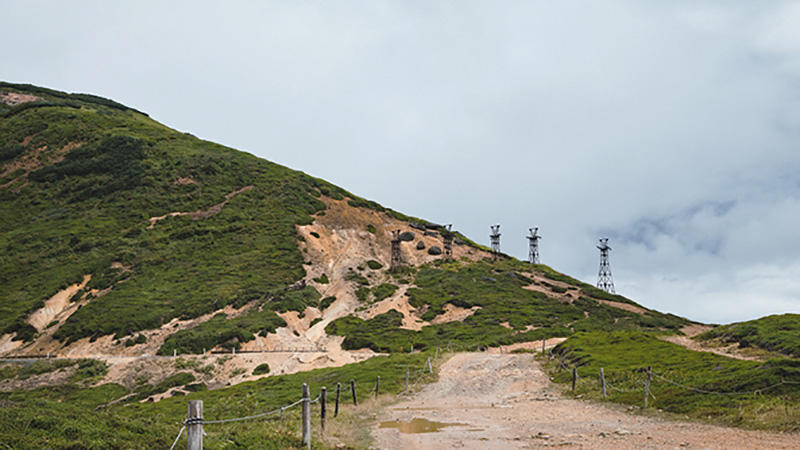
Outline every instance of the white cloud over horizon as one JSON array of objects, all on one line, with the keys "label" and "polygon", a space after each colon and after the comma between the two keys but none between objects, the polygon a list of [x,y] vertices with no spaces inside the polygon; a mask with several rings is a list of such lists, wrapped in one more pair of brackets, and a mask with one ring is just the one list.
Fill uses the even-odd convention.
[{"label": "white cloud over horizon", "polygon": [[526,229],[540,226],[543,263],[592,283],[599,263],[595,239],[610,236],[612,272],[619,292],[651,307],[703,321],[722,323],[774,313],[800,312],[800,179],[800,2],[730,2],[726,1],[498,2],[168,2],[0,2],[6,18],[0,32],[0,79],[105,96],[144,111],[169,126],[299,169],[397,210],[451,224],[479,242],[486,242],[489,224],[502,223],[503,250],[523,259],[527,254]]}]

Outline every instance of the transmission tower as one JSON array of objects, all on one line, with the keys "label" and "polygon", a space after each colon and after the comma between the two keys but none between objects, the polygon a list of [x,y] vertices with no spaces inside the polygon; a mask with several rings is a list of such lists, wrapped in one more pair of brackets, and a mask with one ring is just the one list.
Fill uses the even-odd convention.
[{"label": "transmission tower", "polygon": [[538,227],[535,228],[529,229],[530,235],[526,237],[529,241],[529,262],[532,264],[539,264],[540,262],[538,245],[538,241],[543,237],[538,234]]},{"label": "transmission tower", "polygon": [[395,269],[402,266],[403,262],[401,253],[401,249],[400,230],[392,231],[391,250],[391,269]]},{"label": "transmission tower", "polygon": [[500,250],[500,238],[501,234],[499,230],[500,230],[500,224],[490,226],[491,230],[490,238],[491,244],[491,249],[495,259],[499,258]]},{"label": "transmission tower", "polygon": [[609,259],[609,252],[612,248],[607,245],[608,238],[599,239],[600,245],[597,246],[601,253],[597,287],[609,293],[615,293],[614,284],[610,268]]},{"label": "transmission tower", "polygon": [[447,224],[449,225],[445,225],[445,230],[442,231],[443,244],[444,250],[444,259],[452,259],[452,251],[453,233],[451,232],[452,224]]}]

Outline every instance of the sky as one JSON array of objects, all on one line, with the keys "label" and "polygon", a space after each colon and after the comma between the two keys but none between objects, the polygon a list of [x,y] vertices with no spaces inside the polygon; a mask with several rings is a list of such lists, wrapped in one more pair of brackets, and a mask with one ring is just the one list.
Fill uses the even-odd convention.
[{"label": "sky", "polygon": [[376,1],[76,1],[0,1],[0,79],[104,96],[138,109],[170,127],[249,152],[327,180],[398,211],[447,224],[488,246],[489,225],[501,223],[502,251],[526,259],[528,227],[539,226],[541,262],[587,282],[596,283],[599,260],[596,239],[608,236],[616,291],[648,307],[716,324],[800,310],[800,2],[704,1]]}]

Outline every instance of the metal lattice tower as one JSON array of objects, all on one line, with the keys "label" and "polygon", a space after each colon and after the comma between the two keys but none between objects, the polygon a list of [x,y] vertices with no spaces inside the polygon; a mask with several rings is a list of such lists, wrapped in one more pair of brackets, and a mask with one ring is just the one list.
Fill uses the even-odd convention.
[{"label": "metal lattice tower", "polygon": [[500,228],[500,224],[490,226],[491,230],[490,238],[491,244],[491,249],[495,259],[499,258],[500,250],[500,239],[501,233],[499,232]]},{"label": "metal lattice tower", "polygon": [[395,269],[403,265],[401,250],[400,230],[392,231],[391,250],[391,269]]},{"label": "metal lattice tower", "polygon": [[609,259],[609,252],[612,248],[607,245],[608,238],[599,239],[600,245],[597,246],[601,253],[597,287],[609,293],[615,293],[614,284],[610,268]]},{"label": "metal lattice tower", "polygon": [[444,251],[444,259],[452,259],[452,249],[453,235],[451,231],[452,225],[452,224],[445,225],[445,230],[442,230],[442,234]]},{"label": "metal lattice tower", "polygon": [[538,245],[538,241],[543,237],[538,234],[538,227],[529,229],[530,235],[526,237],[529,241],[529,262],[532,264],[539,264],[540,262]]}]

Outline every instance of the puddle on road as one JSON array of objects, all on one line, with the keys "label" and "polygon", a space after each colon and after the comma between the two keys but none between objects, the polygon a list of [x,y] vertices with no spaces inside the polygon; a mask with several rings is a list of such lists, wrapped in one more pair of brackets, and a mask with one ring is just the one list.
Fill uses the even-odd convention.
[{"label": "puddle on road", "polygon": [[[408,422],[396,421],[386,421],[380,423],[379,428],[396,428],[399,432],[408,434],[437,432],[446,427],[457,426],[466,426],[469,424],[459,423],[449,423],[429,421],[429,420],[422,418],[414,418]],[[471,429],[468,431],[483,431],[480,429]]]}]

